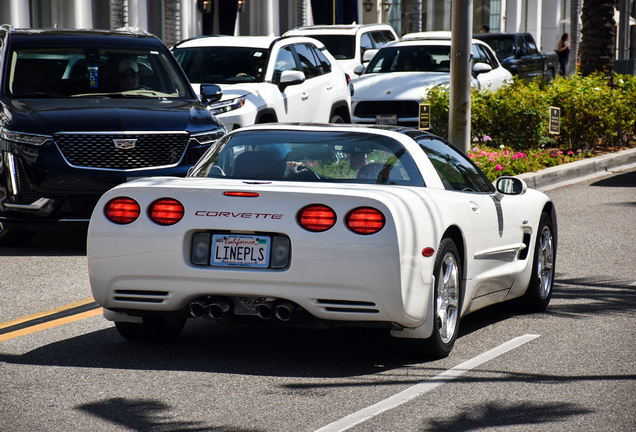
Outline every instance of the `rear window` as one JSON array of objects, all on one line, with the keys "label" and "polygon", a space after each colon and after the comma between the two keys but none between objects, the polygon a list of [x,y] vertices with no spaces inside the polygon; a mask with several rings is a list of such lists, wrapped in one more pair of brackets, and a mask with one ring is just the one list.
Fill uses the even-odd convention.
[{"label": "rear window", "polygon": [[265,130],[252,130],[235,132],[223,138],[205,154],[188,176],[195,177],[229,178],[259,180],[284,180],[310,182],[360,183],[376,184],[425,186],[423,180],[410,155],[400,143],[390,138],[367,133]]}]

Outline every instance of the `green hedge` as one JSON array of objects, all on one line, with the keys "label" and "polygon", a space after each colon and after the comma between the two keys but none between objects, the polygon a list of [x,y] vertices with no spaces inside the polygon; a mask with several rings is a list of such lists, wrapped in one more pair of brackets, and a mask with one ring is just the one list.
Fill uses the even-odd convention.
[{"label": "green hedge", "polygon": [[[547,148],[588,152],[602,147],[611,148],[618,147],[634,141],[636,120],[636,77],[629,75],[619,75],[610,80],[600,73],[586,77],[577,76],[556,78],[548,85],[541,81],[526,82],[516,78],[509,84],[495,91],[473,90],[471,101],[471,134],[474,143],[482,143],[486,140],[491,147],[504,146],[516,151]],[[448,88],[433,88],[422,102],[431,104],[431,128],[437,135],[448,137]],[[561,111],[560,135],[549,134],[549,106],[559,107]]]}]

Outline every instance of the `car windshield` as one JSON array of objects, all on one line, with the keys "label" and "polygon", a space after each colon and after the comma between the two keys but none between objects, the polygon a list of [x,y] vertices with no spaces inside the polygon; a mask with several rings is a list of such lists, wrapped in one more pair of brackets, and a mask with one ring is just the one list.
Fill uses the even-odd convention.
[{"label": "car windshield", "polygon": [[243,82],[263,82],[269,57],[269,51],[265,49],[238,47],[195,47],[191,48],[177,48],[172,51],[191,82],[196,83],[231,84]]},{"label": "car windshield", "polygon": [[513,38],[509,37],[503,37],[499,38],[486,38],[482,39],[493,49],[497,56],[500,61],[515,55],[515,43]]},{"label": "car windshield", "polygon": [[187,89],[189,84],[183,79],[168,51],[160,51],[154,46],[146,50],[101,48],[97,46],[57,46],[53,48],[44,46],[40,47],[18,48],[10,53],[9,66],[8,95],[22,98],[102,96],[107,95],[112,97],[173,98],[192,97],[191,93]]},{"label": "car windshield", "polygon": [[415,46],[412,45],[408,46],[399,46],[387,47],[380,49],[370,62],[364,74],[375,73],[406,72],[416,71],[423,72],[444,72],[448,73],[450,70],[450,46],[439,46],[429,45]]},{"label": "car windshield", "polygon": [[424,186],[423,180],[415,164],[406,149],[397,141],[387,137],[361,132],[332,132],[272,130],[255,130],[241,131],[228,135],[220,140],[207,152],[190,172],[190,177],[231,178],[257,180],[283,180],[313,182],[360,183]]},{"label": "car windshield", "polygon": [[336,60],[353,59],[355,56],[355,36],[349,35],[312,35],[309,36],[318,40],[324,44],[326,48],[333,56]]}]

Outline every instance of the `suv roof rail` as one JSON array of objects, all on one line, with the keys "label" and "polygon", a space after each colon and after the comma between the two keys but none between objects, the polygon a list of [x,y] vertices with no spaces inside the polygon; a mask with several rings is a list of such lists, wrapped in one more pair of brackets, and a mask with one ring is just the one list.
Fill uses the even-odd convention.
[{"label": "suv roof rail", "polygon": [[147,30],[143,28],[134,26],[124,26],[126,27],[122,27],[115,29],[118,31],[126,31],[139,34],[149,34]]}]

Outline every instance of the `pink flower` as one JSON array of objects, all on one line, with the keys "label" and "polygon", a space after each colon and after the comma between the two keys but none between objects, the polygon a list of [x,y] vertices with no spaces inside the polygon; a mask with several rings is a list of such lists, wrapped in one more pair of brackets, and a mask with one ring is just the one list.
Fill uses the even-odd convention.
[{"label": "pink flower", "polygon": [[487,136],[487,135],[483,137],[483,141],[492,141],[490,136]]},{"label": "pink flower", "polygon": [[564,154],[563,153],[560,149],[557,153],[560,155]]},{"label": "pink flower", "polygon": [[507,151],[506,149],[504,152],[505,155],[508,155],[509,153],[508,149]]},{"label": "pink flower", "polygon": [[469,152],[468,157],[472,159],[474,158],[474,155],[471,153],[470,154]]},{"label": "pink flower", "polygon": [[497,164],[496,166],[496,170],[498,171],[502,171],[503,169],[502,165],[501,164]]},{"label": "pink flower", "polygon": [[486,155],[487,153],[487,152],[483,150],[478,153],[481,155]]},{"label": "pink flower", "polygon": [[477,153],[479,151],[478,147],[475,147],[471,150],[475,153]]},{"label": "pink flower", "polygon": [[552,152],[551,157],[557,157],[557,154],[553,153]]},{"label": "pink flower", "polygon": [[574,154],[571,150],[567,152],[567,155],[572,156]]}]

